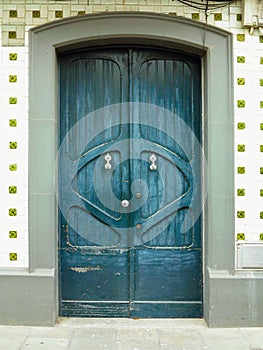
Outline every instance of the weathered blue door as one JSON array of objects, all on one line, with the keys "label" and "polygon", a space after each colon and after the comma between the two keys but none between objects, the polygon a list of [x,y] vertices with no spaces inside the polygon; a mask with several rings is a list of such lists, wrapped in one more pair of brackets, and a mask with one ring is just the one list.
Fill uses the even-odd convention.
[{"label": "weathered blue door", "polygon": [[198,59],[174,52],[155,49],[121,47],[81,51],[60,56],[60,130],[59,179],[60,238],[59,249],[60,273],[60,314],[66,316],[168,317],[202,317],[202,277],[201,224],[198,211],[201,206],[201,159],[199,142],[201,138],[201,102],[200,63]]}]

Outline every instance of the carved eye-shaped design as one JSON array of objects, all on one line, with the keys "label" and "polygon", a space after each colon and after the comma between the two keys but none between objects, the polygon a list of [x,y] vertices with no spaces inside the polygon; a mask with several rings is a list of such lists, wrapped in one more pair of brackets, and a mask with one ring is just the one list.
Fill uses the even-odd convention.
[{"label": "carved eye-shaped design", "polygon": [[[128,220],[125,215],[132,211],[138,214],[143,220],[150,219],[152,215],[158,213],[173,202],[177,201],[189,191],[190,181],[182,170],[164,154],[153,153],[146,151],[141,152],[139,159],[130,159],[122,160],[122,154],[121,150],[115,150],[97,157],[86,163],[79,170],[76,177],[76,181],[75,190],[82,199],[86,208],[91,206],[97,210],[92,214],[96,217],[101,220],[100,214],[105,215],[111,220],[111,226],[119,225],[121,220]],[[139,187],[134,186],[135,183],[140,183]],[[126,207],[127,211],[123,211]]]}]

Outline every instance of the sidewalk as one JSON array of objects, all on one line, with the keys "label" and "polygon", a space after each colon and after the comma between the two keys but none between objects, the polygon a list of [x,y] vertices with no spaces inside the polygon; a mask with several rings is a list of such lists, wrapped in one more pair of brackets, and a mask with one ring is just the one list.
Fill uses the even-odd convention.
[{"label": "sidewalk", "polygon": [[155,319],[143,319],[139,320],[127,319],[81,319],[72,318],[68,319],[61,319],[57,325],[51,328],[37,327],[22,327],[0,326],[0,350],[59,350],[63,349],[80,350],[263,350],[263,328],[241,328],[219,329],[209,329],[203,320]]}]

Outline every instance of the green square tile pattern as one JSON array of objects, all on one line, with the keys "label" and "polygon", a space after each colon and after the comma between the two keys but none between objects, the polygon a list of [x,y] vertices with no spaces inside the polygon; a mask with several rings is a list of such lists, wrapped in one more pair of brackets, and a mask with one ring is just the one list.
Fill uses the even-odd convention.
[{"label": "green square tile pattern", "polygon": [[260,213],[260,219],[263,219],[263,211],[261,212]]},{"label": "green square tile pattern", "polygon": [[260,64],[263,64],[263,57],[260,57]]},{"label": "green square tile pattern", "polygon": [[263,101],[260,101],[260,108],[263,108]]},{"label": "green square tile pattern", "polygon": [[237,189],[237,195],[240,196],[245,196],[245,189],[243,188],[241,189]]},{"label": "green square tile pattern", "polygon": [[18,16],[17,10],[10,10],[9,13],[9,17],[12,18],[17,18]]},{"label": "green square tile pattern", "polygon": [[245,85],[245,78],[237,78],[237,81],[238,85]]},{"label": "green square tile pattern", "polygon": [[260,79],[259,83],[261,87],[262,85],[263,87],[263,79]]},{"label": "green square tile pattern", "polygon": [[245,100],[238,100],[237,103],[237,107],[240,108],[245,108]]},{"label": "green square tile pattern", "polygon": [[260,196],[263,196],[263,189],[260,189]]},{"label": "green square tile pattern", "polygon": [[17,97],[9,97],[9,104],[17,104]]},{"label": "green square tile pattern", "polygon": [[9,122],[9,126],[12,127],[16,127],[17,125],[17,120],[15,119],[10,119]]},{"label": "green square tile pattern", "polygon": [[9,170],[12,171],[17,171],[17,164],[10,164],[9,166]]},{"label": "green square tile pattern", "polygon": [[263,152],[263,145],[260,145],[260,152]]},{"label": "green square tile pattern", "polygon": [[12,194],[16,194],[17,192],[17,187],[15,186],[9,186],[9,193]]},{"label": "green square tile pattern", "polygon": [[13,141],[12,141],[9,143],[9,148],[12,149],[17,149],[17,145],[18,147],[17,142]]},{"label": "green square tile pattern", "polygon": [[9,81],[10,83],[14,83],[17,82],[17,75],[9,75]]},{"label": "green square tile pattern", "polygon": [[241,168],[241,166],[237,168],[237,173],[240,174],[245,174],[246,170],[246,168],[242,166]]},{"label": "green square tile pattern", "polygon": [[40,18],[41,16],[41,12],[39,10],[36,10],[32,11],[32,17],[35,18]]},{"label": "green square tile pattern", "polygon": [[260,167],[260,174],[263,174],[263,167]]},{"label": "green square tile pattern", "polygon": [[16,53],[10,53],[9,55],[9,59],[10,61],[14,61],[17,60],[18,56],[18,54]]},{"label": "green square tile pattern", "polygon": [[10,253],[9,256],[10,261],[17,261],[18,258],[18,254],[16,253]]},{"label": "green square tile pattern", "polygon": [[244,122],[238,122],[237,126],[238,130],[244,130],[246,127],[246,123]]},{"label": "green square tile pattern", "polygon": [[241,33],[237,34],[237,41],[241,42],[245,42],[245,34],[239,34]]},{"label": "green square tile pattern", "polygon": [[259,239],[263,241],[263,233],[260,233],[259,238]]},{"label": "green square tile pattern", "polygon": [[245,63],[245,56],[237,56],[237,63]]},{"label": "green square tile pattern", "polygon": [[[17,186],[12,185],[14,186],[9,186],[8,190],[9,194],[13,194],[12,195],[17,193]],[[8,212],[9,212],[9,216],[16,216],[17,214],[17,209],[15,208],[10,208]],[[17,81],[17,75],[9,75],[9,82],[12,83],[16,83]],[[12,127],[16,127],[17,125],[17,120],[15,119],[9,119],[9,126]],[[17,59],[17,53],[10,53],[9,56],[9,60],[12,61],[16,61]],[[17,253],[10,253],[9,257],[10,261],[16,261],[17,259]],[[13,238],[11,239],[17,238],[17,231],[9,231],[9,238]],[[17,142],[12,141],[9,144],[10,149],[16,149],[17,147]],[[17,98],[15,97],[10,97],[9,99],[9,103],[12,104],[16,104],[17,102]],[[16,171],[17,168],[16,164],[10,164],[9,169],[11,171]],[[9,37],[11,37],[10,34],[9,32]]]},{"label": "green square tile pattern", "polygon": [[9,31],[8,34],[9,39],[16,39],[17,38],[17,34],[16,31]]},{"label": "green square tile pattern", "polygon": [[237,240],[245,240],[245,233],[238,233],[237,236]]},{"label": "green square tile pattern", "polygon": [[55,11],[55,18],[63,18],[63,11],[59,10]]},{"label": "green square tile pattern", "polygon": [[13,238],[11,239],[17,238],[18,234],[17,235],[17,231],[9,231],[9,238]]},{"label": "green square tile pattern", "polygon": [[222,13],[215,13],[214,16],[214,20],[217,21],[222,21]]},{"label": "green square tile pattern", "polygon": [[15,208],[10,208],[8,212],[9,212],[9,216],[17,216],[17,209]]},{"label": "green square tile pattern", "polygon": [[263,130],[263,123],[260,123],[260,130]]},{"label": "green square tile pattern", "polygon": [[237,148],[238,150],[238,152],[245,152],[245,148],[246,148],[244,144],[239,144]]},{"label": "green square tile pattern", "polygon": [[237,217],[239,218],[243,218],[241,219],[245,218],[245,211],[237,211]]},{"label": "green square tile pattern", "polygon": [[260,36],[259,39],[260,43],[263,43],[263,36]]},{"label": "green square tile pattern", "polygon": [[199,20],[200,18],[200,14],[198,13],[192,13],[192,15],[191,15],[193,20]]}]

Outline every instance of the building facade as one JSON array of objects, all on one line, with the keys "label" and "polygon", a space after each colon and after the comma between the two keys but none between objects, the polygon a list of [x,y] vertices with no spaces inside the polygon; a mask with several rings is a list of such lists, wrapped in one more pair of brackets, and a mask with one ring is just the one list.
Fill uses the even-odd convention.
[{"label": "building facade", "polygon": [[[103,1],[2,1],[1,6],[1,74],[0,203],[0,319],[2,324],[52,325],[59,316],[188,317],[204,317],[210,327],[262,326],[263,316],[263,89],[263,9],[260,1],[248,1],[216,2],[212,8],[199,9],[186,3],[168,0],[130,1],[107,0]],[[96,116],[90,133],[99,135],[115,123],[113,115],[120,113],[118,109],[107,110],[108,105],[121,105],[123,114],[132,107],[135,117],[146,103],[152,106],[144,113],[160,114],[153,105],[160,98],[159,107],[166,109],[175,101],[182,104],[182,115],[192,115],[193,122],[184,121],[189,125],[199,119],[199,126],[190,129],[196,136],[202,149],[198,156],[200,165],[196,175],[188,178],[187,183],[196,181],[201,184],[196,221],[200,234],[188,244],[171,243],[164,245],[154,237],[155,245],[149,248],[167,248],[172,255],[160,255],[157,265],[167,260],[173,261],[164,268],[173,271],[163,283],[178,278],[182,281],[182,292],[167,304],[168,296],[164,293],[160,300],[144,292],[161,283],[162,270],[155,274],[156,264],[140,276],[146,264],[157,256],[149,256],[140,266],[140,253],[134,253],[134,260],[128,255],[124,271],[112,259],[117,253],[105,254],[110,245],[97,243],[108,260],[96,260],[87,267],[87,260],[83,261],[83,251],[88,252],[86,245],[73,242],[77,230],[69,220],[63,221],[63,205],[60,201],[66,191],[66,180],[61,175],[64,163],[56,158],[64,144],[62,134],[70,134],[75,122],[81,119],[65,120],[81,109],[79,99],[82,90],[76,92],[81,83],[90,88],[83,104],[103,98],[104,102],[89,109],[85,106],[83,114],[100,110],[109,115],[110,121],[97,128]],[[94,297],[92,302],[75,294],[78,289],[83,296],[94,280],[95,295],[103,281],[112,275],[135,276],[133,280],[113,281],[99,299]],[[193,275],[183,268],[184,252],[190,252],[190,247],[201,252],[198,271],[193,267]],[[161,129],[160,134],[148,133],[147,140],[156,143],[169,128],[153,121],[143,121],[153,129]],[[102,154],[106,164],[101,190],[106,197],[107,168],[115,160],[114,150],[107,159],[104,150]],[[110,307],[106,294],[123,287],[127,282],[127,301],[123,295],[114,297]],[[147,85],[153,75],[164,83],[157,91]],[[145,159],[145,163],[157,167],[163,163],[154,150],[155,158]],[[89,210],[91,189],[79,193],[86,201],[86,209]],[[78,216],[78,230],[84,223],[92,227],[96,224],[83,220],[80,214],[71,214]],[[110,265],[110,272],[97,281],[96,274]],[[192,296],[181,298],[198,285],[201,289]],[[149,65],[145,68],[133,68],[140,59]],[[126,220],[134,220],[135,231],[141,229],[134,214]],[[137,293],[139,301],[129,308],[131,301],[130,296]],[[108,227],[115,226],[110,222],[93,212]],[[174,96],[172,81],[179,76],[181,80],[176,86]],[[189,136],[187,126],[180,142],[187,148],[183,139]],[[145,220],[153,216],[154,210],[148,208],[150,213],[142,215]],[[179,288],[177,284],[170,284],[170,295]],[[107,74],[115,82],[108,86],[105,82]],[[190,107],[180,100],[188,97],[192,100]],[[197,147],[194,140],[189,152],[195,154]],[[125,244],[120,255],[124,256],[130,247]],[[149,73],[153,60],[156,64],[155,73]],[[71,235],[71,228],[75,234],[63,243],[63,236]],[[146,90],[154,97],[142,99]],[[122,189],[118,195],[125,207]],[[70,298],[78,302],[76,307],[68,302]],[[63,304],[63,293],[71,295]],[[194,288],[186,278],[197,281]],[[151,298],[159,307],[147,304]],[[97,309],[94,313],[86,313],[89,308]],[[120,297],[122,306],[114,307]],[[168,148],[166,137],[161,146]],[[130,285],[142,286],[142,292]],[[168,179],[163,184],[173,188]],[[143,154],[148,157],[148,145]],[[183,205],[194,211],[189,203]],[[188,85],[188,66],[191,70]],[[174,173],[169,167],[163,171]],[[72,257],[66,257],[71,248]],[[92,78],[93,72],[101,72]],[[122,175],[116,175],[117,183]],[[89,186],[86,178],[84,188]],[[100,142],[105,142],[105,133]],[[161,215],[158,223],[164,221]],[[83,73],[87,80],[82,80]]]}]

